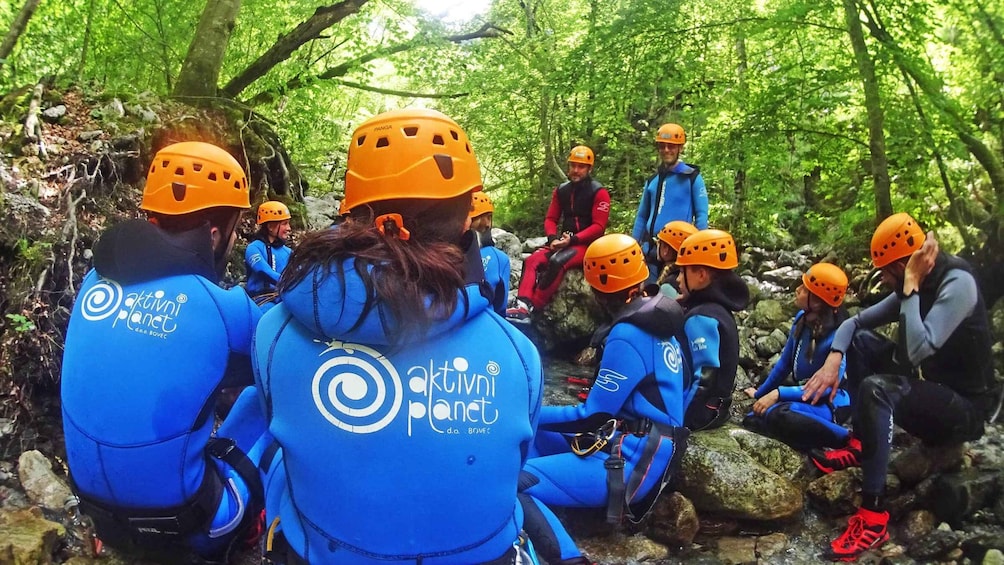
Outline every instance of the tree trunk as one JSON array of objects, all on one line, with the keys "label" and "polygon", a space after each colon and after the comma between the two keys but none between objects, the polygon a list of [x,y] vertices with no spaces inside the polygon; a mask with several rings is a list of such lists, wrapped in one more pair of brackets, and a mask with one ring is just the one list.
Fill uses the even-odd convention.
[{"label": "tree trunk", "polygon": [[994,191],[996,202],[992,205],[991,216],[997,218],[1004,217],[1004,165],[995,153],[976,135],[972,132],[973,126],[964,116],[964,112],[955,100],[946,96],[938,80],[934,71],[903,51],[887,31],[870,16],[865,23],[871,35],[875,39],[889,52],[897,66],[911,77],[930,102],[949,123],[962,143],[986,171]]},{"label": "tree trunk", "polygon": [[[746,161],[744,142],[744,137],[741,133],[736,140],[737,150],[736,156],[737,166],[733,175],[733,204],[729,222],[729,228],[733,233],[737,232],[741,235],[745,233],[747,225],[745,209],[746,205],[746,186],[747,172],[745,167]],[[737,61],[736,73],[741,100],[745,100],[746,86],[746,76],[748,68],[748,60],[744,33],[740,28],[735,43],[735,49]]]},{"label": "tree trunk", "polygon": [[870,158],[871,158],[874,189],[876,220],[880,221],[893,213],[891,201],[890,184],[884,134],[884,114],[882,109],[874,63],[867,50],[858,7],[855,0],[843,0],[845,19],[853,50],[863,85],[865,103],[868,119]]},{"label": "tree trunk", "polygon": [[220,71],[232,31],[241,6],[241,0],[208,0],[191,43],[173,92],[174,96],[199,97],[217,97]]},{"label": "tree trunk", "polygon": [[0,65],[1,67],[12,51],[17,41],[26,28],[29,21],[41,0],[26,0],[18,14],[13,21],[9,30],[2,43],[0,43]]}]

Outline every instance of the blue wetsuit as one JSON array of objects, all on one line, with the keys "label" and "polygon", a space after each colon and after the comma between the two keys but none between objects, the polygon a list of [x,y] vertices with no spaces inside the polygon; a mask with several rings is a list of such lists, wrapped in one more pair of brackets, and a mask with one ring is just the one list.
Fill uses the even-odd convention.
[{"label": "blue wetsuit", "polygon": [[[284,240],[277,240],[270,245],[267,241],[266,235],[260,234],[249,243],[245,252],[245,262],[248,278],[246,284],[247,293],[253,298],[266,294],[275,292],[275,288],[282,272],[287,265],[292,252],[290,248],[286,246]],[[275,304],[275,300],[270,300],[261,305],[265,311]]]},{"label": "blue wetsuit", "polygon": [[744,281],[732,271],[724,271],[706,288],[692,292],[680,303],[686,310],[685,332],[689,341],[693,363],[694,377],[698,385],[690,389],[691,397],[687,399],[686,427],[693,431],[718,427],[728,421],[734,388],[739,356],[739,335],[733,312],[745,309],[749,300],[749,291]]},{"label": "blue wetsuit", "polygon": [[[106,231],[94,247],[94,269],[86,275],[69,322],[62,367],[61,399],[68,465],[83,509],[95,519],[100,537],[109,543],[162,539],[171,528],[156,520],[135,519],[145,516],[179,516],[176,533],[201,555],[216,556],[242,528],[242,519],[256,519],[261,506],[260,481],[252,463],[264,444],[252,447],[263,436],[265,422],[252,387],[244,391],[217,435],[231,438],[252,459],[248,482],[230,465],[207,454],[214,423],[214,407],[220,388],[252,384],[251,337],[261,312],[242,289],[223,290],[214,283],[217,279],[208,224],[185,233],[171,234],[146,221],[134,220],[119,224]],[[124,527],[132,519],[134,528]]]},{"label": "blue wetsuit", "polygon": [[658,274],[657,247],[652,240],[667,222],[678,220],[691,223],[701,230],[708,228],[709,203],[705,183],[697,167],[678,161],[669,168],[660,166],[656,174],[647,180],[640,199],[631,236],[640,243],[650,266],[650,280],[654,280]]},{"label": "blue wetsuit", "polygon": [[[785,345],[778,360],[765,380],[754,394],[757,399],[776,389],[779,393],[778,401],[761,417],[749,412],[744,421],[744,425],[759,432],[775,437],[800,450],[808,450],[821,447],[838,447],[845,444],[849,435],[849,430],[838,423],[837,409],[849,410],[850,398],[846,390],[840,389],[831,403],[820,403],[815,405],[802,401],[802,387],[823,364],[828,356],[836,328],[836,323],[820,339],[814,339],[812,330],[804,325],[804,311],[798,311]],[[796,386],[780,386],[788,375],[793,375]],[[839,371],[841,382],[845,376],[846,359],[841,364]],[[828,398],[831,391],[827,390],[823,397]]]},{"label": "blue wetsuit", "polygon": [[516,497],[518,478],[532,439],[541,401],[542,369],[539,355],[529,340],[493,311],[482,291],[483,273],[477,246],[472,236],[465,247],[469,284],[460,292],[458,308],[450,317],[436,322],[425,336],[405,335],[404,342],[391,346],[388,332],[399,324],[377,297],[367,309],[367,292],[352,258],[323,271],[319,268],[283,294],[281,303],[264,316],[255,336],[255,366],[272,433],[280,448],[273,458],[263,460],[268,521],[276,517],[290,550],[311,564],[475,564],[510,558],[524,519]]},{"label": "blue wetsuit", "polygon": [[489,231],[484,234],[478,234],[481,247],[480,251],[485,280],[491,290],[491,305],[496,312],[504,316],[507,308],[510,285],[510,274],[511,268],[510,259],[507,254],[495,247]]},{"label": "blue wetsuit", "polygon": [[[685,448],[687,431],[682,428],[689,371],[681,346],[683,313],[676,301],[661,295],[633,300],[615,320],[606,338],[596,379],[585,402],[571,406],[545,406],[542,410],[537,437],[520,486],[526,517],[526,529],[537,550],[550,563],[576,563],[581,556],[574,543],[547,506],[572,507],[607,507],[610,520],[619,521],[621,508],[640,519],[652,505],[670,476]],[[620,420],[628,433],[617,430],[603,449],[584,456],[574,453],[570,447],[571,433],[597,431],[612,419]],[[609,483],[606,462],[619,454],[623,459],[623,470],[617,481]],[[584,437],[578,438],[580,451],[594,442]]]}]

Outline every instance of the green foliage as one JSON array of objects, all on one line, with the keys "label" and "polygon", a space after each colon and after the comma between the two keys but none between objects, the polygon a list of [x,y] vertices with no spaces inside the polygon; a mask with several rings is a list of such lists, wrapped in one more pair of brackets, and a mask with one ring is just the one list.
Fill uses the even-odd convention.
[{"label": "green foliage", "polygon": [[[753,4],[731,0],[592,0],[585,2],[495,0],[489,12],[476,21],[462,24],[424,20],[408,0],[373,1],[310,41],[239,94],[244,102],[266,92],[273,101],[254,109],[272,122],[314,192],[341,191],[348,133],[365,118],[384,109],[407,106],[436,107],[456,118],[469,133],[497,208],[496,224],[524,235],[538,235],[551,189],[563,179],[565,153],[575,144],[586,143],[598,153],[594,176],[608,186],[612,195],[611,230],[629,230],[643,183],[657,165],[651,136],[660,123],[673,120],[686,128],[689,140],[682,159],[700,165],[710,193],[712,224],[732,230],[741,240],[774,245],[820,244],[854,253],[863,248],[876,219],[867,113],[840,3],[768,0]],[[973,242],[990,241],[1004,206],[1004,181],[993,171],[1004,155],[1004,13],[1000,4],[964,0],[903,2],[859,3],[880,90],[893,204],[940,228],[950,225]],[[201,5],[140,0],[69,0],[42,4],[0,74],[0,87],[10,89],[46,76],[100,86],[120,93],[169,92],[196,27]],[[238,75],[276,40],[312,15],[321,3],[306,0],[244,1],[221,72],[221,84]],[[452,43],[444,35],[475,30],[484,20],[502,30],[497,38]],[[23,113],[29,93],[22,93],[3,113]],[[0,7],[0,25],[13,19],[14,7]],[[905,77],[905,68],[923,78],[927,91]],[[409,91],[417,95],[393,95],[373,89]],[[935,157],[941,158],[948,182],[943,182]],[[457,97],[423,98],[424,93]],[[982,145],[987,155],[973,157]]]},{"label": "green foliage", "polygon": [[28,318],[22,314],[7,313],[6,317],[10,322],[13,329],[19,333],[34,331],[36,328],[35,324]]},{"label": "green foliage", "polygon": [[18,255],[28,270],[33,271],[47,259],[52,245],[51,242],[38,241],[32,242],[26,239],[22,238],[16,241]]}]

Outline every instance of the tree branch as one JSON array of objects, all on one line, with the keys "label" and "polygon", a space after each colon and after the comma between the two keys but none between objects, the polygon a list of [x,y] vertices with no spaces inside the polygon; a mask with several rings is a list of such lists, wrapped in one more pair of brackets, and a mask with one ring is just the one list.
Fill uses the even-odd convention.
[{"label": "tree branch", "polygon": [[[250,99],[247,104],[254,107],[271,102],[286,92],[311,85],[319,80],[328,80],[338,78],[345,75],[362,65],[376,59],[384,58],[393,54],[413,49],[424,44],[424,37],[420,36],[403,43],[380,48],[354,59],[332,67],[314,76],[302,77],[298,76],[291,79],[276,89],[261,92]],[[474,32],[442,37],[448,41],[457,43],[478,38],[495,38],[511,32],[487,22],[480,28]]]},{"label": "tree branch", "polygon": [[275,44],[242,72],[227,83],[223,88],[223,94],[234,99],[251,84],[266,74],[277,65],[286,60],[302,45],[318,37],[320,33],[358,11],[369,0],[344,0],[337,4],[318,7],[310,18],[277,40]]},{"label": "tree branch", "polygon": [[469,95],[469,93],[418,93],[400,90],[382,88],[358,83],[345,80],[337,80],[338,84],[351,88],[388,95],[404,97],[439,99],[451,99],[464,97]]}]

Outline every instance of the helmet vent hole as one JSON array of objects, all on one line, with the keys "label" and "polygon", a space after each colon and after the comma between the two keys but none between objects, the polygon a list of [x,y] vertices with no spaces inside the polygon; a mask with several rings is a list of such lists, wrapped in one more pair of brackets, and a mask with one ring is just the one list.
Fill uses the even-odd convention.
[{"label": "helmet vent hole", "polygon": [[179,202],[184,201],[187,190],[187,184],[178,182],[172,182],[172,193],[175,200]]},{"label": "helmet vent hole", "polygon": [[727,258],[727,253],[723,251],[724,252],[719,253],[718,257],[720,262],[725,263]]},{"label": "helmet vent hole", "polygon": [[241,183],[240,181],[235,181],[234,184],[234,188],[238,190],[239,190],[242,188]]},{"label": "helmet vent hole", "polygon": [[357,146],[361,146],[364,144],[366,137],[367,136],[363,135],[359,137],[358,137],[356,141]]},{"label": "helmet vent hole", "polygon": [[195,172],[199,172],[202,170],[203,166],[203,164],[199,163],[194,163],[193,165],[193,169]]},{"label": "helmet vent hole", "polygon": [[404,134],[408,137],[412,137],[416,136],[418,131],[418,127],[416,126],[410,126],[403,128],[403,130]]},{"label": "helmet vent hole", "polygon": [[452,179],[454,175],[453,160],[449,155],[439,154],[432,155],[433,156],[443,178],[446,180]]},{"label": "helmet vent hole", "polygon": [[456,141],[459,141],[459,134],[454,130],[450,130],[451,137]]},{"label": "helmet vent hole", "polygon": [[182,167],[177,167],[175,170],[175,175],[178,176],[184,176],[184,168]]},{"label": "helmet vent hole", "polygon": [[906,244],[910,247],[914,247],[914,240],[913,236],[911,236],[907,239]]},{"label": "helmet vent hole", "polygon": [[169,166],[170,162],[170,161],[165,159],[164,161],[163,159],[161,166],[162,168],[166,168]]},{"label": "helmet vent hole", "polygon": [[432,142],[433,144],[442,146],[446,144],[445,143],[444,139],[441,135],[437,134],[433,137]]},{"label": "helmet vent hole", "polygon": [[228,171],[224,171],[223,174],[224,180],[230,180],[231,176],[231,173]]},{"label": "helmet vent hole", "polygon": [[387,137],[382,137],[377,140],[376,147],[378,148],[382,147],[386,147],[390,145],[389,140]]},{"label": "helmet vent hole", "polygon": [[600,284],[604,286],[607,285],[608,281],[609,275],[604,273],[605,274],[601,274],[599,278]]},{"label": "helmet vent hole", "polygon": [[208,180],[213,181],[213,182],[217,181],[217,176],[215,172],[210,172],[208,175]]}]

